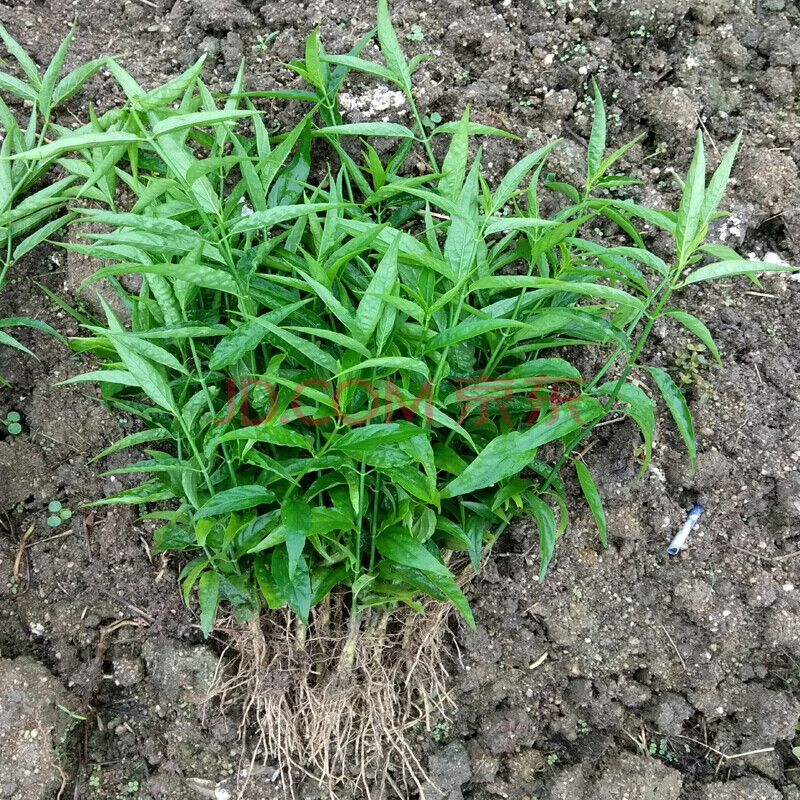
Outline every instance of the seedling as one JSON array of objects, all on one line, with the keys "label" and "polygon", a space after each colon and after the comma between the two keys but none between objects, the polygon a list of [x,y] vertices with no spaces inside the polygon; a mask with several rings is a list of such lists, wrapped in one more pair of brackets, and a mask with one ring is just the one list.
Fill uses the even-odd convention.
[{"label": "seedling", "polygon": [[93,765],[91,773],[88,779],[88,785],[93,788],[99,788],[101,783],[102,773],[102,767],[99,765]]},{"label": "seedling", "polygon": [[432,114],[426,115],[423,119],[423,125],[429,129],[432,130],[438,125],[442,122],[442,116],[437,112],[433,112]]},{"label": "seedling", "polygon": [[22,427],[20,423],[21,416],[17,411],[12,411],[7,414],[6,419],[2,420],[2,424],[6,426],[8,433],[12,435],[19,435],[22,431]]},{"label": "seedling", "polygon": [[421,27],[417,24],[413,24],[411,27],[410,32],[406,34],[406,38],[411,41],[424,41],[425,35]]},{"label": "seedling", "polygon": [[690,385],[695,384],[708,396],[713,396],[714,392],[704,373],[711,367],[705,354],[709,349],[703,344],[690,342],[686,346],[679,349],[675,352],[674,364],[678,371],[679,386],[685,391]]},{"label": "seedling", "polygon": [[252,50],[255,52],[262,51],[266,51],[269,47],[270,42],[278,35],[279,31],[275,31],[266,36],[257,35],[257,43],[252,46]]},{"label": "seedling", "polygon": [[72,518],[72,511],[63,507],[60,501],[54,500],[49,503],[48,508],[50,515],[47,519],[47,525],[54,528],[59,526],[62,522]]},{"label": "seedling", "polygon": [[450,723],[445,721],[437,724],[433,729],[431,733],[431,736],[434,741],[438,743],[446,742],[450,738],[451,732],[451,727]]},{"label": "seedling", "polygon": [[99,764],[95,764],[92,768],[92,772],[89,776],[89,785],[94,789],[98,789],[100,786],[100,782],[103,776],[103,768]]}]

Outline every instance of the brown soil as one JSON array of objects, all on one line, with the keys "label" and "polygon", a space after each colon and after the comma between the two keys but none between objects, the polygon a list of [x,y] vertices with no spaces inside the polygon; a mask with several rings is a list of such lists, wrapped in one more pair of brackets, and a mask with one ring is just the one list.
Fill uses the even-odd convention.
[{"label": "brown soil", "polygon": [[[700,442],[695,476],[671,423],[661,418],[652,470],[635,486],[637,434],[625,424],[603,428],[586,460],[598,478],[609,518],[609,548],[601,550],[589,515],[576,493],[572,526],[559,545],[546,583],[538,585],[534,532],[523,523],[508,531],[470,591],[479,631],[458,631],[449,666],[457,710],[450,720],[435,718],[415,736],[418,755],[450,800],[501,798],[552,800],[782,800],[800,799],[800,760],[792,756],[800,713],[800,395],[798,391],[800,282],[773,275],[758,289],[742,278],[684,292],[681,306],[707,321],[724,355],[724,369],[706,371],[707,392],[693,388],[691,406]],[[237,720],[197,704],[213,679],[221,644],[202,645],[195,619],[178,598],[176,560],[149,553],[150,531],[129,509],[80,507],[122,485],[87,460],[132,426],[108,413],[90,388],[53,386],[90,364],[40,333],[22,331],[19,338],[39,354],[37,362],[0,347],[0,371],[14,386],[0,391],[0,412],[19,411],[25,428],[17,437],[0,430],[0,487],[5,529],[0,532],[0,686],[45,667],[68,692],[61,704],[88,720],[57,724],[43,705],[41,728],[64,775],[42,768],[40,781],[0,769],[0,798],[222,797],[234,790],[241,761],[249,763],[249,745],[237,739]],[[484,141],[486,163],[500,174],[522,153],[562,135],[551,169],[567,180],[579,172],[590,121],[587,80],[596,73],[609,105],[610,133],[618,145],[643,132],[624,165],[646,183],[633,193],[653,205],[674,206],[673,168],[685,172],[698,120],[707,130],[711,161],[743,129],[745,140],[726,203],[735,216],[720,223],[714,237],[747,252],[800,262],[799,164],[800,6],[790,0],[472,0],[407,0],[392,9],[406,52],[435,54],[417,73],[421,107],[455,120],[468,102],[477,120],[506,127],[522,138]],[[0,19],[41,64],[50,58],[77,10],[80,28],[67,66],[106,53],[125,54],[125,65],[146,87],[160,83],[207,51],[210,83],[225,86],[246,54],[251,88],[270,88],[292,79],[278,63],[300,54],[306,33],[318,22],[329,52],[343,52],[373,24],[373,4],[344,1],[97,0],[77,5],[67,0],[11,2],[0,6]],[[0,299],[0,316],[33,315],[72,335],[77,327],[33,285],[38,280],[67,297],[81,266],[56,249],[40,248],[19,265]],[[73,115],[85,119],[90,101],[103,109],[121,100],[113,79],[100,73],[70,105]],[[665,547],[695,501],[707,509],[683,556],[669,559]],[[687,343],[684,334],[664,323],[647,359],[674,371],[674,351]],[[282,797],[279,763],[252,771],[248,793],[263,800]],[[52,530],[44,524],[51,499],[76,513]],[[19,542],[32,523],[36,525],[14,579]],[[420,26],[424,41],[406,40],[411,24]],[[9,713],[9,698],[0,698],[0,721]],[[278,33],[264,48],[257,37]]]}]

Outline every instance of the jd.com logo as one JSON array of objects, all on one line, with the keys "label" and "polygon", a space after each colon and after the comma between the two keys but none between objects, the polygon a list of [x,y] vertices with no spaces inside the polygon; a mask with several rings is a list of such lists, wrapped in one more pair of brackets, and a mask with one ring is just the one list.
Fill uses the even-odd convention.
[{"label": "jd.com logo", "polygon": [[[242,427],[275,424],[285,425],[295,421],[312,426],[323,426],[337,419],[339,426],[362,426],[378,418],[390,424],[398,411],[407,420],[423,415],[428,424],[434,423],[438,414],[445,414],[452,419],[452,411],[443,412],[432,404],[432,382],[426,379],[416,394],[403,389],[390,380],[373,383],[361,378],[350,378],[337,383],[321,378],[306,378],[293,386],[291,399],[279,415],[279,391],[275,384],[263,378],[244,377],[239,385],[235,379],[227,379],[228,404],[225,416],[214,421],[219,425],[227,425],[237,416]],[[545,418],[545,425],[555,424],[564,404],[578,424],[582,425],[576,405],[570,401],[578,400],[583,380],[565,377],[535,376],[523,378],[450,378],[458,387],[447,404],[448,410],[460,402],[460,412],[455,421],[460,424],[477,408],[479,413],[473,424],[479,427],[487,422],[491,413],[497,414],[510,425],[514,424],[507,405],[516,397],[530,401],[530,411],[523,424],[532,425]],[[368,409],[356,415],[348,414],[344,409],[359,389],[372,398]],[[256,388],[263,400],[268,396],[268,402],[258,402],[257,406],[270,409],[264,416],[250,417],[250,392]],[[308,401],[320,403],[319,392],[328,397],[330,412],[311,416]]]}]

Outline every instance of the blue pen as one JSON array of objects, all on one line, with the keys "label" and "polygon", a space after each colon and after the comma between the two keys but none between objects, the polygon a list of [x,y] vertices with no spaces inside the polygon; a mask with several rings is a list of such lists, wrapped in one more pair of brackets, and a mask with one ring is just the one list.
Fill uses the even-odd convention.
[{"label": "blue pen", "polygon": [[699,520],[703,512],[703,507],[697,503],[691,510],[686,521],[669,545],[667,549],[668,554],[674,556],[679,554],[683,548],[688,537]]}]

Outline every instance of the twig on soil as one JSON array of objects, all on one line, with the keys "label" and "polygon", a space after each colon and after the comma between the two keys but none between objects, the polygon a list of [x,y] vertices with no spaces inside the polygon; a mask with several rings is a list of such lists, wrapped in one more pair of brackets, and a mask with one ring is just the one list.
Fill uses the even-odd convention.
[{"label": "twig on soil", "polygon": [[765,293],[750,291],[746,291],[744,294],[758,297],[774,299],[780,299],[779,296],[773,294]]},{"label": "twig on soil", "polygon": [[102,664],[107,646],[106,639],[110,634],[119,629],[126,626],[132,626],[139,627],[146,623],[139,620],[121,619],[101,629],[100,638],[97,645],[95,655],[95,663]]},{"label": "twig on soil", "polygon": [[[721,760],[720,764],[724,761],[728,761],[751,756],[775,752],[775,748],[773,747],[732,754],[728,754],[711,746],[707,742],[703,742],[697,739],[683,735],[674,734],[669,737],[687,740],[699,745],[705,748],[709,751],[719,756]],[[668,736],[668,735],[659,733],[658,735]]]},{"label": "twig on soil", "polygon": [[717,156],[721,158],[721,154],[714,140],[702,119],[700,113],[696,111],[695,113],[699,123],[708,137]]},{"label": "twig on soil", "polygon": [[686,663],[673,639],[668,631],[664,625],[661,625],[662,629],[666,635],[670,643],[674,649],[682,665],[684,671],[687,671]]},{"label": "twig on soil", "polygon": [[58,539],[68,536],[72,535],[74,532],[74,530],[70,530],[65,532],[48,537],[44,539],[31,542],[28,546],[29,549],[52,541]]},{"label": "twig on soil", "polygon": [[151,625],[155,623],[155,619],[144,611],[133,605],[117,595],[103,587],[97,587],[99,592],[110,599],[115,601],[142,618]]},{"label": "twig on soil", "polygon": [[35,529],[35,522],[33,522],[21,538],[19,547],[14,564],[13,575],[16,583],[19,584],[19,574],[22,561],[25,551],[27,541]]}]

